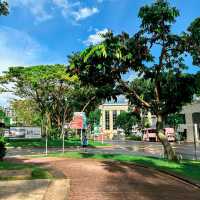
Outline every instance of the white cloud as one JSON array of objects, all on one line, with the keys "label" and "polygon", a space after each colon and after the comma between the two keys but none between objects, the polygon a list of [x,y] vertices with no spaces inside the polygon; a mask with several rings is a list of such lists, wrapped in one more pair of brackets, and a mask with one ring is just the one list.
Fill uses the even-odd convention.
[{"label": "white cloud", "polygon": [[47,1],[45,0],[39,0],[41,1],[36,3],[36,1],[34,0],[9,0],[9,3],[11,7],[11,9],[17,7],[22,7],[29,10],[34,17],[35,17],[36,21],[37,22],[41,22],[46,21],[54,17],[53,16],[47,9],[46,6]]},{"label": "white cloud", "polygon": [[109,30],[106,28],[102,30],[96,30],[96,33],[95,34],[91,34],[88,38],[88,39],[83,42],[84,44],[88,46],[92,44],[93,45],[100,43],[105,39],[102,37],[102,34],[106,34]]},{"label": "white cloud", "polygon": [[95,7],[91,8],[87,7],[83,8],[81,8],[77,11],[75,11],[72,13],[76,21],[79,21],[89,17],[99,12],[99,10]]},{"label": "white cloud", "polygon": [[7,70],[9,66],[31,65],[38,64],[38,62],[42,60],[42,55],[48,51],[47,49],[43,47],[35,40],[28,34],[22,31],[7,27],[0,27],[0,72]]},{"label": "white cloud", "polygon": [[99,12],[98,8],[94,7],[90,8],[91,7],[82,7],[81,5],[81,1],[75,0],[39,0],[37,3],[36,0],[9,0],[9,5],[10,3],[11,8],[22,8],[29,11],[34,17],[37,23],[39,22],[43,22],[49,20],[53,18],[55,14],[55,8],[59,9],[59,11],[63,17],[67,18],[71,18],[76,21],[79,21],[87,18]]},{"label": "white cloud", "polygon": [[80,6],[80,2],[79,1],[72,3],[71,3],[67,0],[52,0],[53,4],[57,6],[57,7],[61,9],[61,15],[62,13],[63,17],[67,17],[71,15],[73,11],[73,7],[74,8],[78,6]]}]

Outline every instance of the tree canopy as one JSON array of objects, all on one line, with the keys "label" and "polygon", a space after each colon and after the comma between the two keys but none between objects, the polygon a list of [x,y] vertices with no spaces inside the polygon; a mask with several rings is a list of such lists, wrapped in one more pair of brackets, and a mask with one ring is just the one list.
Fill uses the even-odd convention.
[{"label": "tree canopy", "polygon": [[124,131],[126,135],[130,135],[133,126],[138,124],[140,120],[140,116],[139,115],[132,112],[124,112],[126,111],[122,112],[117,116],[116,123],[117,127],[122,128]]},{"label": "tree canopy", "polygon": [[[164,120],[167,115],[179,111],[184,104],[192,101],[193,96],[197,90],[195,83],[195,75],[185,73],[188,68],[185,61],[187,55],[190,54],[193,59],[193,64],[199,66],[199,56],[200,28],[199,19],[194,20],[186,32],[179,34],[172,32],[172,25],[176,22],[176,18],[180,15],[177,8],[173,7],[165,0],[158,0],[153,3],[140,8],[138,16],[141,21],[140,30],[131,36],[127,33],[123,33],[115,36],[111,31],[104,35],[104,41],[96,45],[92,45],[81,52],[73,54],[69,60],[68,72],[72,75],[77,75],[83,84],[90,85],[100,88],[106,86],[112,91],[117,91],[117,93],[125,94],[131,102],[151,112],[157,116],[157,122],[158,136],[165,148],[165,154],[170,159],[176,159],[175,153],[168,142],[166,137],[163,132]],[[130,82],[123,79],[123,75],[133,71],[138,73],[139,78]],[[113,93],[106,93],[106,96],[109,98]]]},{"label": "tree canopy", "polygon": [[[63,65],[40,65],[42,66],[22,67],[15,67],[11,68],[6,72],[1,77],[2,86],[6,86],[7,83],[13,83],[14,86],[10,89],[13,93],[21,98],[21,100],[13,102],[12,104],[20,117],[24,119],[26,114],[26,119],[23,123],[36,123],[36,121],[30,119],[30,117],[40,117],[41,122],[43,125],[46,124],[46,129],[48,128],[50,135],[57,133],[58,136],[63,130],[64,124],[72,119],[73,113],[79,111],[79,112],[84,110],[87,113],[96,108],[101,101],[100,100],[96,90],[90,87],[81,87],[77,76],[70,77],[66,72],[66,67]],[[23,116],[19,109],[23,109]],[[9,87],[7,91],[10,91]]]}]

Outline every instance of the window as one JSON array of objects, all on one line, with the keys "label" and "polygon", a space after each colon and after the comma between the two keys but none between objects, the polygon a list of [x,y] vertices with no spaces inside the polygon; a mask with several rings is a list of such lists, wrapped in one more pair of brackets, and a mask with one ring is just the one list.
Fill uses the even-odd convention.
[{"label": "window", "polygon": [[186,124],[186,119],[185,114],[179,114],[180,120],[180,124]]},{"label": "window", "polygon": [[113,130],[116,130],[117,128],[116,122],[117,116],[117,111],[115,109],[113,112]]},{"label": "window", "polygon": [[105,111],[105,126],[106,130],[109,130],[110,128],[110,120],[109,111]]}]

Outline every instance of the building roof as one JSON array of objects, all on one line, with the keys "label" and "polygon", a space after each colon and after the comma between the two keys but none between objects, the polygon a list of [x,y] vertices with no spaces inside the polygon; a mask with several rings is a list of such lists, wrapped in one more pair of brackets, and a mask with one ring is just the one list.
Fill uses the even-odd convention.
[{"label": "building roof", "polygon": [[126,97],[122,95],[120,95],[117,97],[117,101],[116,101],[113,99],[109,101],[104,101],[106,102],[102,105],[127,105],[128,103],[128,99],[124,98]]}]

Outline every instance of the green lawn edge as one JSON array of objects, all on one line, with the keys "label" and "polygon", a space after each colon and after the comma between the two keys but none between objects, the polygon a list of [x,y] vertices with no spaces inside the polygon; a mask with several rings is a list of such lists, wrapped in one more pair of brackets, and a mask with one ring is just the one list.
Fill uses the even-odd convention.
[{"label": "green lawn edge", "polygon": [[[45,139],[18,139],[14,140],[7,140],[6,145],[6,147],[20,147],[24,148],[41,147],[45,147],[46,143]],[[80,140],[68,139],[70,140],[65,140],[65,147],[80,147],[81,145],[81,144]],[[62,147],[63,143],[64,142],[60,139],[55,139],[57,140],[48,140],[48,147],[51,147],[58,148]],[[94,148],[97,147],[107,146],[111,146],[110,144],[102,143],[97,141],[89,140],[88,143],[88,147]]]},{"label": "green lawn edge", "polygon": [[[52,174],[46,169],[35,165],[29,164],[17,163],[13,161],[12,161],[5,160],[0,162],[0,170],[24,170],[28,169],[31,170],[31,177],[27,178],[28,177],[24,178],[27,180],[32,179],[52,179],[54,178]],[[0,181],[9,180],[19,180],[18,178],[14,177],[0,177]]]}]

